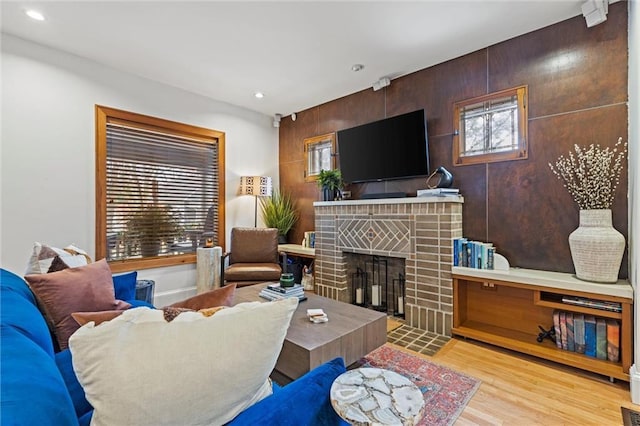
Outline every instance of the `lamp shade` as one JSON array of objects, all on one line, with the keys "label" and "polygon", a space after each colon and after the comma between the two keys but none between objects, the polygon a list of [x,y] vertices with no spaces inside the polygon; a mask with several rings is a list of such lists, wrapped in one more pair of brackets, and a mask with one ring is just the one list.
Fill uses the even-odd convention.
[{"label": "lamp shade", "polygon": [[265,176],[242,176],[240,179],[240,187],[239,194],[242,195],[268,196],[272,196],[272,181],[271,177]]}]

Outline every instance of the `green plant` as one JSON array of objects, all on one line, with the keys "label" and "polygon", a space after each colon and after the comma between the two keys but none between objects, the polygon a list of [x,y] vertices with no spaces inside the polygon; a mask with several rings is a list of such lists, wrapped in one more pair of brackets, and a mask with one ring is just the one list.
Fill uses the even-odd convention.
[{"label": "green plant", "polygon": [[273,228],[277,228],[280,236],[285,236],[294,225],[298,218],[298,214],[293,201],[289,193],[282,191],[274,190],[270,197],[261,197],[260,200],[263,219],[267,227]]},{"label": "green plant", "polygon": [[134,213],[132,217],[127,221],[127,237],[132,240],[137,241],[140,245],[143,256],[152,256],[158,254],[161,243],[164,241],[170,242],[180,235],[181,229],[178,218],[170,207],[156,204],[145,205],[141,210]]},{"label": "green plant", "polygon": [[317,183],[320,188],[324,189],[333,190],[341,190],[344,186],[342,178],[341,171],[337,169],[330,170],[326,170],[322,169],[318,175],[317,179]]}]

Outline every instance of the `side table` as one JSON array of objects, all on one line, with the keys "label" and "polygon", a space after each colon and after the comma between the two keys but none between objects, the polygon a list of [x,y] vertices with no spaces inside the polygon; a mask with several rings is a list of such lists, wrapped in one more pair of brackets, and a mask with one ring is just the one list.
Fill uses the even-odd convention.
[{"label": "side table", "polygon": [[333,408],[340,417],[352,424],[359,425],[398,425],[407,426],[416,425],[422,417],[425,405],[424,398],[418,387],[405,377],[388,370],[377,368],[360,368],[345,372],[337,378],[331,386],[330,397]]},{"label": "side table", "polygon": [[136,280],[136,300],[144,301],[148,303],[153,304],[154,293],[155,281],[146,279],[144,280]]}]

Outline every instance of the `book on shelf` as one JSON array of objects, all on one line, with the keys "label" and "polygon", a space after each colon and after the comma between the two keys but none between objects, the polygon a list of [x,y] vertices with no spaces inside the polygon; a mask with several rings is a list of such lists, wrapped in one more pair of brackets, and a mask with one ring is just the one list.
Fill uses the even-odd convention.
[{"label": "book on shelf", "polygon": [[452,245],[453,247],[453,266],[459,266],[477,269],[493,270],[494,268],[495,249],[492,243],[489,243],[477,241],[470,241],[463,237],[453,239]]},{"label": "book on shelf", "polygon": [[575,352],[583,354],[585,353],[585,329],[584,314],[576,313],[574,315],[574,328],[575,348]]},{"label": "book on shelf", "polygon": [[556,346],[560,349],[562,349],[561,335],[560,318],[560,311],[556,310],[554,310],[553,315],[554,328],[555,334],[555,338]]},{"label": "book on shelf", "polygon": [[274,283],[272,284],[268,284],[266,288],[270,290],[276,291],[280,293],[286,294],[290,294],[302,292],[303,288],[301,284],[295,284],[291,287],[283,287],[278,283]]},{"label": "book on shelf", "polygon": [[562,311],[561,310],[559,318],[561,334],[560,335],[561,342],[561,346],[563,350],[567,350],[568,348],[567,336],[566,317],[566,312]]},{"label": "book on shelf", "polygon": [[574,317],[573,313],[567,312],[566,315],[567,338],[567,350],[575,353],[575,348],[574,325]]},{"label": "book on shelf", "polygon": [[614,362],[619,362],[620,358],[620,326],[619,322],[613,319],[606,319],[607,335],[607,360]]},{"label": "book on shelf", "polygon": [[563,303],[603,310],[615,312],[622,312],[622,307],[620,303],[614,302],[605,301],[574,296],[563,296],[562,301]]},{"label": "book on shelf", "polygon": [[306,231],[305,233],[304,231],[303,247],[310,248],[315,248],[315,240],[316,236],[315,235],[315,231]]},{"label": "book on shelf", "polygon": [[455,188],[433,188],[427,189],[417,190],[416,196],[418,197],[435,196],[439,196],[443,197],[448,196],[455,196],[459,195],[459,189]]},{"label": "book on shelf", "polygon": [[584,315],[585,327],[585,354],[592,357],[596,357],[596,321],[595,316],[591,315]]},{"label": "book on shelf", "polygon": [[606,319],[598,317],[596,319],[596,358],[604,360],[608,359],[607,358],[607,330]]}]

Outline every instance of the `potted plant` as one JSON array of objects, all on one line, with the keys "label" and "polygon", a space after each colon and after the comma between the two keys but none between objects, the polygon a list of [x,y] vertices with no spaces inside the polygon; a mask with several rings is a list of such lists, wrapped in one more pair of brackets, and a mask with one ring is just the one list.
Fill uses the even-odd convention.
[{"label": "potted plant", "polygon": [[323,191],[323,201],[332,201],[340,198],[340,192],[343,187],[343,182],[341,172],[339,169],[327,170],[322,169],[318,175],[317,180],[318,185]]},{"label": "potted plant", "polygon": [[297,220],[298,216],[294,203],[289,193],[282,191],[274,190],[270,197],[261,197],[260,200],[263,219],[266,226],[272,228],[277,228],[279,236],[279,243],[287,243],[286,236]]},{"label": "potted plant", "polygon": [[134,213],[133,217],[127,221],[127,237],[138,242],[142,257],[152,257],[158,255],[163,241],[170,242],[180,235],[180,227],[178,219],[170,207],[156,204],[145,205],[141,210]]}]

